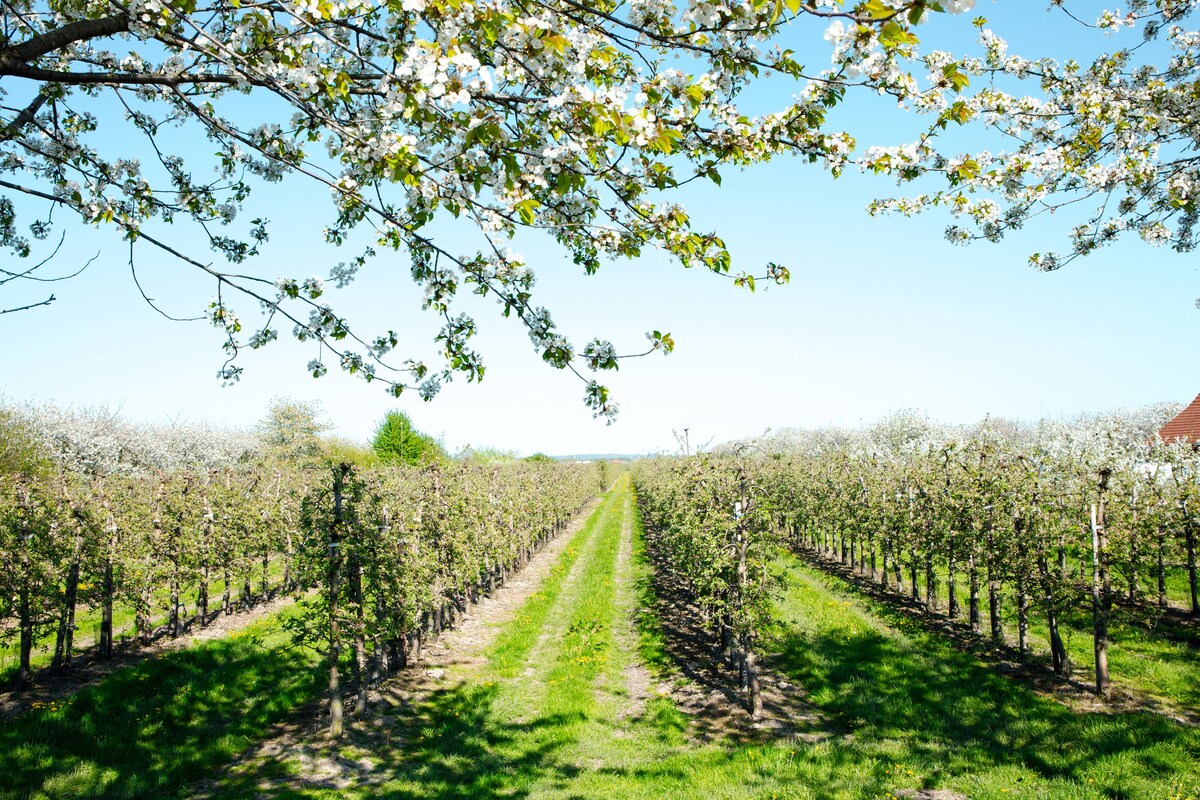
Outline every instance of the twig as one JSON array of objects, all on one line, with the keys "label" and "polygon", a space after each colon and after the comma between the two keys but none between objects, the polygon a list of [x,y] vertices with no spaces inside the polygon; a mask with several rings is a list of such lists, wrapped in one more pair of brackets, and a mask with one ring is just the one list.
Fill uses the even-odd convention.
[{"label": "twig", "polygon": [[45,306],[55,301],[56,297],[52,294],[49,298],[43,301],[19,307],[7,309],[0,309],[0,315],[27,310],[41,306]]}]

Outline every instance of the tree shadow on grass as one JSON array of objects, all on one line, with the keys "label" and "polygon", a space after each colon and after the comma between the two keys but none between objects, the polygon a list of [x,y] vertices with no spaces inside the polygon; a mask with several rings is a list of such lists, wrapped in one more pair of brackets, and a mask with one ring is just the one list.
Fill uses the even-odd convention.
[{"label": "tree shadow on grass", "polygon": [[[1150,713],[1078,713],[1033,693],[1029,688],[993,671],[969,654],[965,654],[908,624],[904,638],[871,629],[781,629],[772,665],[801,685],[835,732],[843,734],[834,747],[850,752],[886,752],[898,750],[932,761],[945,775],[976,774],[1008,766],[1034,772],[1040,779],[1090,783],[1106,797],[1144,796],[1145,781],[1163,780],[1174,775],[1197,776],[1200,732]],[[875,614],[890,624],[903,624],[902,614],[876,609]],[[1128,776],[1136,777],[1142,789],[1131,792],[1126,785]]]},{"label": "tree shadow on grass", "polygon": [[494,706],[499,693],[495,684],[464,684],[433,692],[416,704],[396,709],[395,716],[381,715],[379,724],[352,727],[343,743],[325,745],[298,759],[295,753],[283,752],[276,758],[254,761],[224,779],[214,798],[258,797],[282,800],[320,796],[366,796],[396,800],[448,800],[497,797],[524,798],[533,785],[564,787],[579,774],[579,767],[556,758],[558,752],[573,742],[586,717],[582,713],[547,715],[525,721],[509,722]]},{"label": "tree shadow on grass", "polygon": [[289,648],[264,646],[251,636],[241,635],[157,657],[111,675],[67,700],[50,702],[4,724],[0,731],[0,798],[118,798],[182,796],[183,787],[217,765],[226,762],[319,690],[320,670],[310,655]]}]

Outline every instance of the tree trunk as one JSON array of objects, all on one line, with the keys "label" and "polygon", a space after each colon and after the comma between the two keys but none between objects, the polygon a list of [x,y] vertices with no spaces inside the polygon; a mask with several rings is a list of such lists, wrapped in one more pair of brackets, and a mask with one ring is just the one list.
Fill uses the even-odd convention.
[{"label": "tree trunk", "polygon": [[292,574],[292,563],[294,555],[294,550],[291,530],[289,528],[285,533],[285,548],[283,582],[284,591],[290,591],[294,588]]},{"label": "tree trunk", "polygon": [[763,704],[759,674],[752,639],[747,635],[743,646],[744,664],[748,694],[748,709],[752,718],[757,720],[762,716]]},{"label": "tree trunk", "polygon": [[1190,616],[1195,617],[1200,617],[1200,593],[1198,593],[1198,578],[1197,555],[1195,524],[1189,520],[1186,523],[1186,532],[1185,541],[1190,594]]},{"label": "tree trunk", "polygon": [[1029,606],[1025,583],[1024,571],[1018,571],[1016,582],[1017,582],[1018,639],[1018,649],[1022,656],[1028,655],[1028,643],[1027,639],[1028,629],[1028,612]]},{"label": "tree trunk", "polygon": [[932,550],[926,552],[925,563],[926,605],[927,609],[932,612],[936,611],[938,606],[938,586],[934,558]]},{"label": "tree trunk", "polygon": [[328,538],[329,560],[327,582],[329,610],[329,650],[328,654],[329,672],[330,719],[329,733],[332,738],[340,738],[344,732],[344,710],[339,678],[340,640],[338,620],[341,573],[341,547],[343,516],[343,482],[349,471],[348,465],[343,464],[334,470],[334,515]]},{"label": "tree trunk", "polygon": [[1140,592],[1138,575],[1141,564],[1141,555],[1136,526],[1136,511],[1133,522],[1133,528],[1130,532],[1130,562],[1128,584],[1128,601],[1131,606],[1137,602]]},{"label": "tree trunk", "polygon": [[1158,599],[1158,604],[1160,608],[1165,609],[1168,605],[1165,576],[1165,562],[1166,530],[1165,526],[1160,525],[1158,531],[1156,561],[1156,572]]},{"label": "tree trunk", "polygon": [[[20,563],[22,575],[18,598],[19,654],[19,665],[16,685],[19,690],[27,688],[32,680],[31,656],[33,645],[33,615],[31,591],[32,587],[31,562],[29,549],[32,533],[24,527],[21,531],[22,546]],[[18,502],[26,502],[26,496],[19,492]]]},{"label": "tree trunk", "polygon": [[1106,517],[1104,494],[1107,481],[1107,473],[1102,471],[1101,491],[1098,503],[1093,504],[1091,508],[1092,554],[1092,584],[1094,631],[1095,686],[1098,695],[1107,696],[1110,690],[1110,683],[1107,657],[1108,635],[1108,616],[1111,605],[1110,588],[1106,550],[1107,544]]},{"label": "tree trunk", "polygon": [[52,670],[59,670],[63,665],[63,654],[66,637],[67,624],[67,609],[65,603],[60,609],[58,623],[56,630],[56,640],[55,647],[50,666]]},{"label": "tree trunk", "polygon": [[909,556],[910,556],[909,567],[911,590],[911,596],[914,601],[919,601],[920,597],[918,579],[918,557],[915,547],[910,549]]},{"label": "tree trunk", "polygon": [[366,646],[366,631],[365,608],[362,581],[362,568],[355,558],[351,565],[352,583],[351,590],[353,594],[355,606],[355,623],[354,638],[357,691],[355,714],[360,718],[366,715],[368,704],[368,668]]},{"label": "tree trunk", "polygon": [[114,561],[116,557],[119,527],[112,513],[106,496],[101,486],[98,490],[101,494],[101,502],[106,514],[107,549],[102,580],[101,613],[99,648],[99,657],[107,659],[113,656],[113,609],[115,589]]},{"label": "tree trunk", "polygon": [[74,636],[80,573],[79,554],[81,543],[77,539],[76,555],[72,562],[68,573],[65,597],[65,611],[64,639],[61,657],[61,665],[66,667],[71,665],[73,658],[73,636]]},{"label": "tree trunk", "polygon": [[1070,658],[1060,633],[1056,609],[1050,605],[1047,609],[1047,619],[1052,655],[1053,671],[1060,677],[1069,678],[1072,672]]},{"label": "tree trunk", "polygon": [[102,587],[100,636],[99,645],[99,653],[102,658],[111,658],[113,654],[113,615],[114,593],[114,571],[112,561],[106,559]]},{"label": "tree trunk", "polygon": [[971,630],[975,633],[981,633],[980,602],[980,585],[978,568],[974,553],[968,555],[969,605],[969,622]]},{"label": "tree trunk", "polygon": [[1000,641],[1003,637],[1003,632],[1001,620],[1001,613],[1000,582],[995,575],[995,570],[992,558],[988,558],[987,569],[988,596],[990,634],[993,640]]},{"label": "tree trunk", "polygon": [[200,581],[197,598],[197,609],[201,626],[206,626],[208,622],[209,588],[210,578],[210,553],[212,545],[214,517],[206,495],[204,501],[202,535],[200,550],[200,555],[202,563]]},{"label": "tree trunk", "polygon": [[173,569],[170,584],[170,608],[169,621],[172,638],[178,638],[181,632],[181,623],[179,611],[180,607],[180,588],[178,555],[176,552],[173,556]]},{"label": "tree trunk", "polygon": [[957,619],[960,611],[957,595],[956,578],[956,560],[953,545],[950,545],[948,552],[948,574],[947,593],[948,601],[947,616],[951,619]]},{"label": "tree trunk", "polygon": [[135,611],[135,628],[137,636],[141,644],[146,645],[150,644],[152,634],[150,612],[152,593],[149,587],[142,585],[137,600],[137,607]]},{"label": "tree trunk", "polygon": [[1046,555],[1044,551],[1039,553],[1038,564],[1041,579],[1043,599],[1047,616],[1047,623],[1051,649],[1053,672],[1060,677],[1069,677],[1071,671],[1069,658],[1059,630],[1056,603],[1049,572],[1049,563]]},{"label": "tree trunk", "polygon": [[897,593],[903,593],[903,585],[902,581],[903,577],[902,565],[902,561],[899,554],[899,549],[893,546],[892,551],[892,561],[896,584],[896,589]]}]

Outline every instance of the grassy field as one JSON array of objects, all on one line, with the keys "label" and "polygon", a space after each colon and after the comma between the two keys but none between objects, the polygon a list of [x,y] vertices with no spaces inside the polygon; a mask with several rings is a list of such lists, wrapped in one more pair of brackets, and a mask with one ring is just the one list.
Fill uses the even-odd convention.
[{"label": "grassy field", "polygon": [[[74,648],[76,654],[96,644],[100,639],[101,609],[81,603],[77,609]],[[113,639],[117,645],[132,639],[135,634],[135,608],[130,604],[119,600],[113,603]],[[5,645],[0,647],[0,686],[10,685],[15,679],[19,668],[19,649],[15,630],[9,630]],[[31,662],[35,670],[51,664],[57,634],[56,628],[48,631],[35,641]],[[161,589],[152,598],[151,628],[155,628],[169,623],[169,590]],[[198,590],[192,587],[182,594],[181,616],[186,620],[198,613]],[[209,585],[209,615],[220,609],[226,582],[215,577]],[[272,591],[277,590],[283,575],[283,565],[278,558],[269,563],[268,578]],[[242,585],[239,581],[231,585],[230,589],[234,610],[241,608]],[[257,572],[252,582],[253,602],[261,602],[261,572]]]},{"label": "grassy field", "polygon": [[890,775],[897,788],[949,787],[970,798],[1194,798],[1200,796],[1200,733],[1154,714],[1076,713],[958,650],[901,613],[863,598],[845,583],[787,557],[780,563],[788,588],[780,600],[777,667],[806,689],[809,698],[841,735],[827,742],[839,761],[862,769],[873,762]]},{"label": "grassy field", "polygon": [[[1115,605],[1109,629],[1109,663],[1111,679],[1117,690],[1137,694],[1170,708],[1200,710],[1200,628],[1178,624],[1177,617],[1165,614],[1153,605]],[[1091,604],[1090,596],[1079,600],[1073,608],[1060,615],[1060,630],[1072,662],[1076,678],[1090,685],[1094,674]],[[1028,645],[1031,652],[1049,664],[1049,636],[1045,616],[1031,612],[1028,631]],[[1011,587],[1005,586],[1001,594],[1001,614],[1006,642],[1015,648],[1017,635],[1017,602]],[[965,632],[968,603],[967,575],[959,574],[955,585],[959,604],[959,621]],[[940,613],[944,615],[947,604],[947,574],[943,569],[938,575]],[[983,584],[980,601],[982,636],[988,636],[987,586]],[[1175,583],[1181,591],[1186,591],[1186,578],[1176,575]],[[911,587],[906,569],[903,597],[910,597]],[[920,583],[922,597],[925,590],[923,570]]]},{"label": "grassy field", "polygon": [[47,704],[0,726],[0,798],[131,798],[188,796],[185,786],[225,763],[319,692],[323,673],[314,654],[293,648],[277,617],[259,621],[223,639],[164,654],[119,671],[65,701]]},{"label": "grassy field", "polygon": [[[631,608],[648,605],[646,567],[628,485],[621,484],[571,542],[556,569],[487,650],[485,664],[453,676],[449,687],[394,716],[388,751],[347,749],[345,757],[372,759],[370,786],[334,790],[279,779],[301,771],[298,763],[271,764],[242,772],[225,784],[223,797],[241,797],[526,798],[889,798],[902,789],[947,788],[972,798],[1195,798],[1200,796],[1200,736],[1157,715],[1077,714],[1028,690],[913,626],[903,618],[856,596],[845,586],[786,557],[779,565],[788,588],[779,600],[771,663],[817,709],[819,721],[789,737],[754,743],[700,742],[672,700],[652,690],[660,679],[671,680],[671,658],[652,616],[642,615],[638,637],[621,635]],[[629,674],[651,668],[651,691],[640,702],[628,689]],[[277,781],[271,792],[263,792],[264,778]]]},{"label": "grassy field", "polygon": [[841,581],[783,555],[776,566],[783,580],[765,660],[768,670],[813,711],[772,740],[701,739],[665,687],[682,681],[655,616],[634,612],[654,606],[632,488],[624,476],[566,545],[540,585],[480,645],[479,658],[451,663],[435,689],[353,725],[345,743],[323,745],[325,758],[354,766],[357,778],[340,787],[312,779],[313,763],[296,748],[226,766],[236,754],[251,753],[276,720],[285,719],[320,693],[321,669],[314,656],[288,647],[277,620],[265,620],[232,638],[164,656],[118,673],[60,706],[37,709],[0,731],[0,797],[190,797],[204,785],[205,796],[227,798],[528,798],[532,800],[606,798],[736,798],[836,800],[895,798],[912,789],[947,789],[969,799],[1124,800],[1200,800],[1200,732],[1153,714],[1077,713],[980,663],[897,611],[875,603]]}]

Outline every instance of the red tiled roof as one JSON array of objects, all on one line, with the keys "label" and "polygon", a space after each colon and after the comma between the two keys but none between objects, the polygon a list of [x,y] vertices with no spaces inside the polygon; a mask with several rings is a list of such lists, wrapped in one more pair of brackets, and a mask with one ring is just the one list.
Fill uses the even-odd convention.
[{"label": "red tiled roof", "polygon": [[1163,441],[1168,443],[1178,440],[1194,443],[1200,441],[1200,394],[1194,401],[1174,418],[1167,423],[1159,430],[1158,435]]}]

